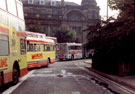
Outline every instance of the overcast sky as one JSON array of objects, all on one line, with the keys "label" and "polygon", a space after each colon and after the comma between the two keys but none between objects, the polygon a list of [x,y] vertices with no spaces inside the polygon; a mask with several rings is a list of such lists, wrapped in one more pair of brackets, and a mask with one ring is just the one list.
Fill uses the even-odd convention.
[{"label": "overcast sky", "polygon": [[[107,11],[106,13],[107,9],[107,0],[96,0],[97,2],[97,4],[100,8],[100,13],[101,17],[107,18],[106,17]],[[112,15],[117,16],[115,15],[119,13],[115,11],[111,11],[109,8],[109,16],[114,16]],[[80,4],[81,4],[81,1],[83,0],[64,0],[67,1],[74,2]]]}]

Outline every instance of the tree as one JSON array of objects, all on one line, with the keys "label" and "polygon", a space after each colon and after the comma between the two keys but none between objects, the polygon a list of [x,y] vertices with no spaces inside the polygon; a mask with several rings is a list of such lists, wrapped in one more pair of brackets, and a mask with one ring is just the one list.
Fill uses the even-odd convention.
[{"label": "tree", "polygon": [[134,1],[132,0],[109,0],[109,5],[112,9],[116,9],[120,11],[119,15],[117,19],[115,19],[111,17],[106,21],[101,21],[103,22],[96,24],[98,25],[91,26],[90,25],[88,29],[90,32],[88,35],[88,41],[89,39],[88,47],[90,48],[94,48],[96,52],[95,53],[93,59],[93,68],[100,70],[104,72],[113,73],[119,73],[119,65],[123,64],[130,65],[130,72],[131,74],[135,74],[135,69],[134,71],[135,65],[135,59],[134,61],[135,55],[135,25],[134,20],[135,22],[134,16],[135,18],[134,11]]},{"label": "tree", "polygon": [[77,36],[75,31],[68,29],[62,28],[58,30],[57,29],[54,33],[54,36],[57,37],[58,43],[71,42],[75,42]]}]

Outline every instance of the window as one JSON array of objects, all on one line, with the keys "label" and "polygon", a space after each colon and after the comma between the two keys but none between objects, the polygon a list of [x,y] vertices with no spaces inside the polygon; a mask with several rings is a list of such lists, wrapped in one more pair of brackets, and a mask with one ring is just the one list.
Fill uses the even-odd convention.
[{"label": "window", "polygon": [[24,19],[23,9],[22,4],[21,6],[18,2],[17,4],[17,9],[19,10],[17,10],[19,18]]},{"label": "window", "polygon": [[70,46],[69,49],[72,50],[81,50],[82,48],[82,46]]},{"label": "window", "polygon": [[44,5],[45,4],[44,0],[40,0],[39,3],[40,5]]},{"label": "window", "polygon": [[33,4],[33,0],[28,0],[28,4]]},{"label": "window", "polygon": [[13,15],[17,16],[16,5],[16,4],[15,0],[7,0],[7,4],[9,13],[13,14]]},{"label": "window", "polygon": [[10,54],[9,53],[9,47],[8,36],[0,35],[0,54],[1,56],[6,55]]},{"label": "window", "polygon": [[54,45],[50,45],[50,50],[53,51],[55,50],[55,46]]},{"label": "window", "polygon": [[5,0],[0,0],[0,8],[6,10],[6,4]]},{"label": "window", "polygon": [[20,47],[21,53],[22,55],[26,54],[26,46],[25,39],[21,39],[20,42]]},{"label": "window", "polygon": [[27,43],[27,51],[32,52],[33,50],[33,44],[28,42]]},{"label": "window", "polygon": [[40,49],[41,53],[43,51],[45,51],[45,45],[43,44],[40,45]]},{"label": "window", "polygon": [[50,45],[46,44],[45,47],[45,51],[50,51],[51,49],[50,50]]},{"label": "window", "polygon": [[56,6],[56,1],[51,1],[51,6]]},{"label": "window", "polygon": [[39,44],[34,44],[34,51],[39,51]]}]

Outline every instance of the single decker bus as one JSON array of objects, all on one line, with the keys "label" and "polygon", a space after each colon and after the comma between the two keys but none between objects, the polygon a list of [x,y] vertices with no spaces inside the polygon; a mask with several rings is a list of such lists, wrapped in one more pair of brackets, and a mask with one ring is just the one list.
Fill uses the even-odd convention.
[{"label": "single decker bus", "polygon": [[52,64],[56,62],[55,57],[56,57],[55,44],[54,40],[50,39],[47,38],[45,34],[31,32],[27,31],[26,33],[27,37],[26,36],[27,46],[27,64],[28,68],[32,68],[44,66],[48,66],[48,64]]},{"label": "single decker bus", "polygon": [[57,43],[56,46],[56,55],[57,59],[62,60],[70,60],[68,59],[72,60],[77,59],[81,59],[82,57],[82,44],[80,43]]}]

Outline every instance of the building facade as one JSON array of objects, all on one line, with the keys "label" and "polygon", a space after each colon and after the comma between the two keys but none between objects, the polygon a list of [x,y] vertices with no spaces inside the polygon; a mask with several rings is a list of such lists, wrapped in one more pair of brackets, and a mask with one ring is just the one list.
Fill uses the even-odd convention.
[{"label": "building facade", "polygon": [[54,31],[60,28],[61,27],[68,27],[76,31],[77,35],[77,41],[75,42],[80,42],[84,44],[88,43],[87,42],[87,35],[88,31],[82,32],[82,31],[86,29],[88,25],[92,25],[97,23],[100,20],[99,11],[100,10],[95,0],[82,0],[81,5],[71,2],[66,2],[63,0],[59,1],[51,0],[19,0],[23,2],[24,6],[24,13],[26,25],[26,30],[31,31],[40,32],[44,33],[48,36],[53,36]]}]

